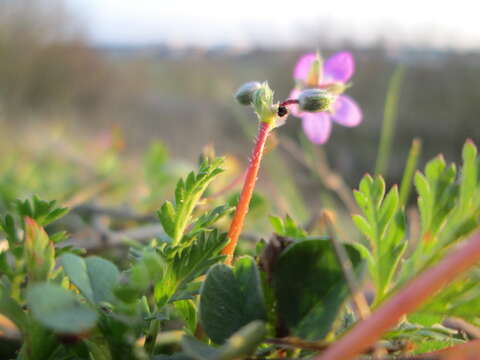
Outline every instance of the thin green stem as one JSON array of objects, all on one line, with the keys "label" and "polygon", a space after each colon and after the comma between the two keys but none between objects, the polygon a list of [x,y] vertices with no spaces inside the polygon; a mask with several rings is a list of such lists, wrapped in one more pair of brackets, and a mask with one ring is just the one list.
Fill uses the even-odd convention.
[{"label": "thin green stem", "polygon": [[[154,351],[155,349],[157,337],[161,327],[161,323],[159,319],[155,319],[150,322],[150,325],[147,334],[145,338],[145,343],[144,347],[146,352],[150,355],[154,355]],[[157,313],[157,307],[155,304],[153,308],[153,313]]]},{"label": "thin green stem", "polygon": [[375,174],[382,174],[385,176],[388,169],[388,161],[390,157],[391,151],[393,134],[395,129],[395,125],[397,117],[399,96],[400,91],[405,72],[404,66],[398,66],[394,72],[389,83],[384,110],[384,115],[382,129],[378,151],[375,170]]},{"label": "thin green stem", "polygon": [[408,201],[411,189],[412,181],[418,162],[422,149],[422,144],[421,139],[415,138],[412,143],[408,157],[402,180],[400,188],[400,203],[401,207],[405,207]]}]

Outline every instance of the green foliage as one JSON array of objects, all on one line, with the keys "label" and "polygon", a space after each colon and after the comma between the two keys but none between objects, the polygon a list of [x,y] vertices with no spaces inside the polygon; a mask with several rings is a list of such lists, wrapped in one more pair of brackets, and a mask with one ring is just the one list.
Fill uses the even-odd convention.
[{"label": "green foliage", "polygon": [[170,201],[165,202],[158,213],[160,221],[166,233],[172,240],[174,245],[178,245],[184,236],[185,230],[191,219],[192,213],[200,198],[209,184],[216,176],[222,172],[223,158],[218,158],[211,161],[207,159],[201,164],[198,173],[191,172],[185,179],[181,179],[177,184],[175,192],[175,202],[173,205]]},{"label": "green foliage", "polygon": [[31,200],[27,199],[23,201],[19,200],[16,201],[16,205],[18,209],[18,215],[23,218],[28,217],[34,219],[38,224],[42,226],[46,226],[62,217],[68,213],[68,208],[57,208],[55,200],[49,201],[45,201],[41,200],[34,195]]},{"label": "green foliage", "polygon": [[[160,280],[165,278],[166,265],[163,259],[157,254],[149,249],[146,249],[136,260],[136,261],[124,275],[124,280],[112,289],[118,297],[123,301],[129,303],[136,303],[144,294],[148,293],[150,288],[158,286]],[[167,286],[164,281],[162,286]]]},{"label": "green foliage", "polygon": [[390,157],[397,116],[399,99],[403,80],[405,76],[405,67],[401,65],[398,65],[390,79],[387,92],[384,109],[384,114],[382,128],[376,162],[375,174],[386,174],[388,171],[388,161]]},{"label": "green foliage", "polygon": [[81,334],[94,327],[98,318],[98,314],[91,308],[87,305],[83,303],[71,292],[57,285],[50,283],[39,283],[33,285],[28,288],[26,300],[34,318],[44,326],[58,333],[65,334]]},{"label": "green foliage", "polygon": [[462,154],[463,164],[458,173],[455,164],[448,166],[441,155],[427,163],[423,174],[418,172],[415,178],[415,183],[418,194],[418,207],[420,212],[421,226],[420,237],[412,255],[407,259],[400,276],[401,282],[415,275],[416,273],[440,258],[451,245],[464,238],[480,225],[480,160],[475,145],[469,140],[464,145]]},{"label": "green foliage", "polygon": [[[275,266],[273,281],[273,286],[278,305],[279,316],[294,336],[309,340],[321,340],[330,332],[342,306],[348,295],[348,287],[341,268],[330,242],[324,239],[308,239],[292,244],[281,253]],[[358,271],[361,260],[360,255],[354,247],[346,244],[346,249],[354,268]]]},{"label": "green foliage", "polygon": [[368,248],[360,243],[354,244],[367,260],[370,273],[375,283],[377,293],[375,301],[380,301],[392,286],[392,280],[408,243],[404,239],[406,228],[405,216],[400,204],[398,190],[396,185],[385,195],[385,183],[382,177],[378,176],[374,178],[367,174],[360,183],[359,189],[354,192],[355,199],[363,214],[353,216],[354,223],[368,240]]},{"label": "green foliage", "polygon": [[260,278],[258,270],[254,260],[248,256],[237,260],[233,269],[228,266],[220,264],[213,266],[208,273],[205,281],[202,287],[200,299],[200,323],[209,337],[217,344],[222,344],[232,335],[242,327],[255,320],[266,320],[265,302],[260,282]]},{"label": "green foliage", "polygon": [[[12,201],[0,217],[0,227],[5,239],[0,240],[0,313],[14,324],[16,348],[5,357],[21,360],[90,360],[207,359],[272,358],[284,355],[289,358],[310,358],[316,356],[316,349],[335,340],[357,322],[356,306],[348,300],[350,295],[345,276],[351,263],[351,278],[364,282],[362,258],[366,260],[375,295],[372,310],[407,281],[438,260],[453,246],[478,228],[480,219],[480,161],[475,145],[469,140],[463,149],[461,166],[448,165],[442,157],[435,158],[414,176],[419,149],[412,146],[399,194],[396,184],[388,189],[382,176],[365,176],[353,196],[362,212],[352,218],[364,241],[343,244],[349,258],[342,268],[329,237],[320,237],[326,229],[319,224],[313,237],[290,217],[270,217],[271,235],[262,227],[248,229],[260,240],[255,244],[243,240],[239,252],[257,255],[236,258],[233,267],[222,264],[225,258],[220,252],[228,241],[225,220],[232,212],[238,197],[235,193],[207,197],[211,183],[222,170],[223,160],[205,158],[197,172],[192,172],[177,183],[174,202],[165,202],[158,213],[164,232],[155,230],[159,238],[146,237],[150,242],[131,241],[127,259],[118,258],[124,250],[109,247],[108,241],[134,225],[158,228],[156,224],[144,224],[152,218],[143,214],[110,219],[109,230],[103,230],[103,215],[79,216],[75,209],[61,222],[55,222],[68,212],[53,201],[44,201],[34,196],[29,200]],[[394,349],[404,342],[415,344],[417,353],[465,342],[462,334],[447,327],[446,317],[458,317],[477,326],[480,308],[479,273],[475,269],[449,286],[385,334],[382,344]],[[173,184],[175,166],[162,146],[157,144],[149,151],[144,164],[150,192],[146,199],[149,208],[158,204]],[[107,248],[86,257],[64,243],[69,229],[76,240],[85,225],[88,221],[93,231],[100,227]],[[283,193],[273,207],[264,195],[257,193],[250,207],[250,218],[265,227],[267,208],[280,213],[288,211],[306,222],[306,217],[293,211]],[[405,211],[413,177],[418,196],[420,229],[408,231],[406,214],[416,213],[415,207]],[[356,238],[341,212],[336,212],[335,233],[352,241]],[[0,328],[0,357],[3,339]]]},{"label": "green foliage", "polygon": [[400,202],[402,206],[406,206],[407,202],[408,202],[412,184],[412,181],[422,149],[422,144],[421,139],[415,138],[412,142],[406,165],[402,179],[400,190]]},{"label": "green foliage", "polygon": [[303,239],[307,237],[307,233],[297,225],[289,215],[287,215],[284,221],[280,217],[272,216],[269,217],[270,222],[276,234],[286,237],[290,237],[296,239]]},{"label": "green foliage", "polygon": [[230,360],[242,358],[253,353],[256,348],[262,341],[266,333],[265,324],[260,321],[253,321],[240,329],[231,336],[227,340],[222,346],[216,348],[210,347],[192,337],[187,336],[183,338],[181,343],[185,354],[196,360]]},{"label": "green foliage", "polygon": [[226,245],[227,241],[226,234],[219,234],[217,230],[212,232],[203,232],[189,247],[177,249],[167,246],[163,249],[159,249],[160,253],[169,265],[165,271],[164,282],[157,285],[154,290],[156,299],[159,303],[164,304],[171,300],[177,294],[176,299],[189,298],[191,295],[188,290],[189,283],[205,273],[213,265],[224,259],[224,256],[219,255],[222,248]]},{"label": "green foliage", "polygon": [[119,279],[119,272],[116,266],[110,262],[101,258],[95,256],[84,259],[73,254],[64,254],[59,260],[63,267],[66,274],[70,280],[89,301],[94,304],[100,304],[104,302],[114,302],[113,290]]},{"label": "green foliage", "polygon": [[25,217],[25,224],[24,256],[26,264],[26,268],[28,277],[31,282],[40,281],[45,281],[52,277],[55,263],[55,252],[53,242],[51,242],[46,232],[35,221],[28,217]]},{"label": "green foliage", "polygon": [[9,296],[8,288],[5,283],[0,284],[0,313],[6,317],[16,325],[22,332],[26,332],[28,327],[28,319],[19,303]]}]

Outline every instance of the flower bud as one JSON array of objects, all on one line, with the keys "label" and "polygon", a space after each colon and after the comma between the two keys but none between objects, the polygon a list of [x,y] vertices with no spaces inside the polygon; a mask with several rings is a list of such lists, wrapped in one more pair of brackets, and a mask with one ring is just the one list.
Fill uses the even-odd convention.
[{"label": "flower bud", "polygon": [[245,105],[251,105],[253,101],[253,93],[261,87],[261,83],[255,81],[253,82],[249,82],[244,84],[237,90],[235,94],[235,98],[240,104]]},{"label": "flower bud", "polygon": [[261,83],[259,88],[253,92],[252,99],[253,99],[252,103],[256,113],[260,121],[265,122],[274,122],[277,117],[278,108],[278,104],[276,105],[273,104],[273,92],[270,88],[267,82]]},{"label": "flower bud", "polygon": [[298,103],[300,111],[313,112],[317,112],[328,111],[335,100],[335,96],[326,90],[320,89],[308,89],[301,92],[298,98]]}]

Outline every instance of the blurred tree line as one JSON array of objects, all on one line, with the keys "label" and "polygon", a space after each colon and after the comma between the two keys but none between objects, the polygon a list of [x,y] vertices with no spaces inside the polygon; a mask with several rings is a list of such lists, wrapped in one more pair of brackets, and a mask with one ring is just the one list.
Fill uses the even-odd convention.
[{"label": "blurred tree line", "polygon": [[[243,134],[256,123],[253,114],[234,103],[232,94],[239,85],[250,80],[269,80],[278,100],[286,99],[293,85],[292,68],[302,50],[243,50],[229,47],[216,49],[183,48],[179,49],[163,45],[143,47],[95,47],[83,36],[82,25],[60,0],[0,0],[0,117],[19,124],[31,112],[43,120],[55,116],[64,119],[73,113],[78,127],[96,130],[116,124],[124,129],[131,149],[143,150],[151,139],[163,140],[177,157],[195,158],[205,144],[214,143],[220,152],[230,152],[245,158],[245,147],[251,140]],[[401,92],[391,171],[392,179],[398,178],[413,137],[421,137],[424,142],[424,160],[441,151],[451,160],[457,160],[465,137],[480,138],[479,116],[480,112],[480,56],[478,52],[443,51],[426,48],[395,48],[388,44],[379,44],[364,49],[350,43],[322,43],[321,37],[310,34],[312,48],[304,50],[311,51],[319,47],[325,55],[344,49],[352,50],[357,60],[357,71],[353,78],[354,86],[347,92],[361,104],[365,117],[362,125],[354,130],[336,126],[326,150],[335,168],[344,174],[353,186],[365,171],[373,171],[382,119],[386,92],[391,75],[398,64],[406,65],[406,74]],[[292,117],[278,133],[296,138],[301,131],[300,121]]]},{"label": "blurred tree line", "polygon": [[9,114],[24,110],[33,111],[72,108],[88,110],[97,106],[104,96],[105,86],[110,82],[112,74],[101,55],[90,47],[82,37],[80,26],[61,1],[53,0],[0,0],[0,104],[4,111]]}]

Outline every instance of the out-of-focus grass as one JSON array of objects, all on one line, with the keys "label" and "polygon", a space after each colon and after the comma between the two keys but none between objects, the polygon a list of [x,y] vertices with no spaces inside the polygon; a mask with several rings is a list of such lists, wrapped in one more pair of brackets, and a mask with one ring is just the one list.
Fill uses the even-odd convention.
[{"label": "out-of-focus grass", "polygon": [[386,96],[383,121],[375,169],[375,174],[383,174],[385,177],[388,173],[389,159],[391,154],[396,123],[398,112],[398,107],[401,87],[405,74],[405,66],[399,66],[394,72],[388,86],[388,90]]}]

